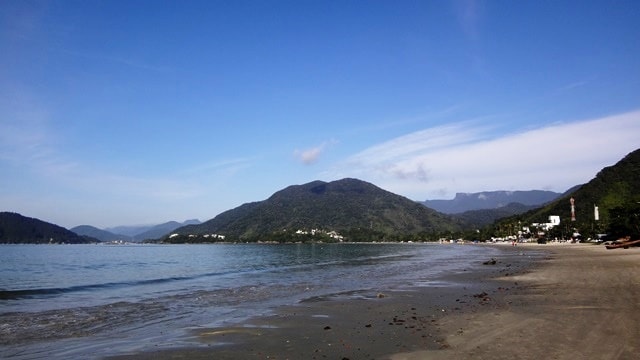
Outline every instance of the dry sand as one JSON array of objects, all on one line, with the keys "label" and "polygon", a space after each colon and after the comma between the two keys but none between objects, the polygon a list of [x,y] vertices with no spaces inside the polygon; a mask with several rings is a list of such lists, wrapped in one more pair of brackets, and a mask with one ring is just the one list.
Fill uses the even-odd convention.
[{"label": "dry sand", "polygon": [[[327,299],[312,299],[299,305],[280,309],[275,314],[252,319],[232,327],[194,330],[194,334],[205,346],[153,352],[116,357],[122,359],[424,359],[637,359],[640,348],[640,248],[606,250],[603,246],[585,245],[521,245],[507,248],[494,265],[480,265],[478,270],[474,269],[450,276],[441,284],[424,288],[350,293]],[[542,248],[545,255],[531,267],[532,254],[539,254]]]},{"label": "dry sand", "polygon": [[534,271],[526,274],[504,278],[505,282],[517,282],[524,286],[504,297],[507,306],[483,313],[462,313],[442,318],[441,325],[446,335],[447,349],[439,351],[420,351],[395,355],[390,358],[395,360],[406,359],[640,359],[640,248],[606,250],[603,246],[581,245],[548,245],[544,248],[551,250],[551,258]]}]

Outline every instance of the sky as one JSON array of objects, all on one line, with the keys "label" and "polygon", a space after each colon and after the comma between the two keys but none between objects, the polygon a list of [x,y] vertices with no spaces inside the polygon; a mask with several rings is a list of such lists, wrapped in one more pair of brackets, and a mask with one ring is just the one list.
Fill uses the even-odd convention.
[{"label": "sky", "polygon": [[197,218],[204,221],[244,203],[263,200],[287,186],[318,180],[331,181],[347,177],[357,178],[413,200],[452,199],[456,193],[501,190],[548,190],[560,192],[591,180],[604,167],[612,165],[640,146],[640,5],[638,1],[493,1],[456,0],[393,1],[309,0],[194,1],[0,0],[0,211],[12,211],[70,228],[85,224],[102,228],[123,225],[153,224]]}]

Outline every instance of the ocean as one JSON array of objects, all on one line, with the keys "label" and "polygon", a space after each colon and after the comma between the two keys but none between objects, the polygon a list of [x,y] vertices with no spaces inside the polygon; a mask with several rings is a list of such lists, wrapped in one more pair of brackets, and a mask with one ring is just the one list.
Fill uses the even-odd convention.
[{"label": "ocean", "polygon": [[416,244],[287,244],[133,245],[0,245],[0,358],[11,359],[99,358],[126,353],[184,346],[199,346],[191,334],[194,329],[232,325],[253,316],[267,315],[278,306],[331,297],[342,298],[374,296],[378,292],[421,286],[442,285],[439,279],[442,275],[472,269],[484,260],[500,254],[500,250],[492,247],[467,245]]}]

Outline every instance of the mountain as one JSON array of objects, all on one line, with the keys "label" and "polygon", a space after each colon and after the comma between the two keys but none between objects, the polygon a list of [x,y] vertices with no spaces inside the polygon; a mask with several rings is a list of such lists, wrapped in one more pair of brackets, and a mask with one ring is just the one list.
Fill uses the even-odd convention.
[{"label": "mountain", "polygon": [[[526,224],[547,222],[548,216],[553,215],[560,216],[561,221],[560,226],[553,229],[557,232],[563,232],[559,236],[565,235],[576,229],[584,236],[592,237],[607,230],[611,224],[618,222],[622,210],[635,218],[632,222],[638,227],[638,214],[632,212],[640,207],[640,154],[640,148],[626,156],[614,165],[604,168],[588,183],[576,187],[570,192],[564,194],[559,198],[540,208],[499,221],[495,227],[507,227],[517,223]],[[571,198],[574,198],[575,221],[571,221]],[[598,206],[599,220],[595,220],[594,214],[595,206]]]},{"label": "mountain", "polygon": [[134,236],[134,241],[141,241],[153,239],[158,239],[170,233],[176,229],[188,225],[195,225],[200,224],[200,220],[194,219],[192,220],[188,220],[182,223],[174,221],[167,222],[162,224],[156,225],[145,231]]},{"label": "mountain", "polygon": [[268,239],[273,236],[289,238],[298,230],[309,231],[313,229],[322,229],[326,231],[336,231],[346,236],[348,240],[368,240],[389,239],[420,234],[455,231],[461,228],[458,222],[454,219],[406,198],[381,189],[372,184],[356,179],[343,179],[331,182],[315,181],[306,184],[290,186],[273,194],[267,200],[245,204],[225,212],[202,224],[183,227],[175,230],[177,240],[184,241],[186,236],[192,235],[216,234],[225,236],[226,240],[254,241]]},{"label": "mountain", "polygon": [[450,200],[425,200],[422,204],[437,211],[447,214],[457,214],[472,210],[493,209],[497,209],[512,203],[518,203],[528,206],[540,206],[558,198],[562,194],[550,191],[534,190],[529,191],[492,191],[473,193],[457,193],[454,199]]},{"label": "mountain", "polygon": [[69,230],[81,236],[86,236],[94,238],[104,242],[114,241],[119,240],[130,241],[133,239],[129,236],[120,234],[117,234],[88,225],[79,225]]},{"label": "mountain", "polygon": [[120,226],[105,228],[104,230],[112,233],[126,235],[132,238],[139,234],[143,233],[151,229],[156,225],[126,225],[124,226]]},{"label": "mountain", "polygon": [[478,229],[493,223],[497,220],[511,216],[524,213],[531,210],[540,207],[535,205],[524,205],[520,203],[511,203],[505,206],[493,209],[471,210],[456,214],[452,214],[453,217],[459,219],[464,225],[465,229]]},{"label": "mountain", "polygon": [[171,221],[157,225],[143,225],[119,226],[102,229],[93,228],[100,231],[104,231],[109,234],[115,234],[120,237],[116,240],[124,240],[137,242],[152,239],[158,239],[180,227],[193,224],[200,224],[201,222],[196,219],[191,219],[180,223],[175,221]]},{"label": "mountain", "polygon": [[97,242],[97,240],[92,238],[81,236],[60,226],[45,222],[38,219],[26,217],[16,213],[8,212],[0,212],[0,243],[26,243],[47,244],[52,243],[59,244],[63,243],[70,244],[84,244]]}]

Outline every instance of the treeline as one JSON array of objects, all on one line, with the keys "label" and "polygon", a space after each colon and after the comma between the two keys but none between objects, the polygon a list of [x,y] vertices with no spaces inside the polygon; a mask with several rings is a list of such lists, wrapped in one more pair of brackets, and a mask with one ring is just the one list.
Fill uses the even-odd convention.
[{"label": "treeline", "polygon": [[412,234],[392,233],[381,232],[369,229],[353,229],[340,232],[341,238],[331,236],[325,232],[307,233],[297,233],[294,231],[279,231],[248,237],[242,237],[227,236],[223,239],[217,237],[200,235],[176,235],[163,239],[163,243],[176,244],[228,243],[256,243],[260,242],[267,243],[316,243],[321,242],[326,243],[349,242],[425,242],[436,241],[447,234],[430,234],[425,232]]}]

